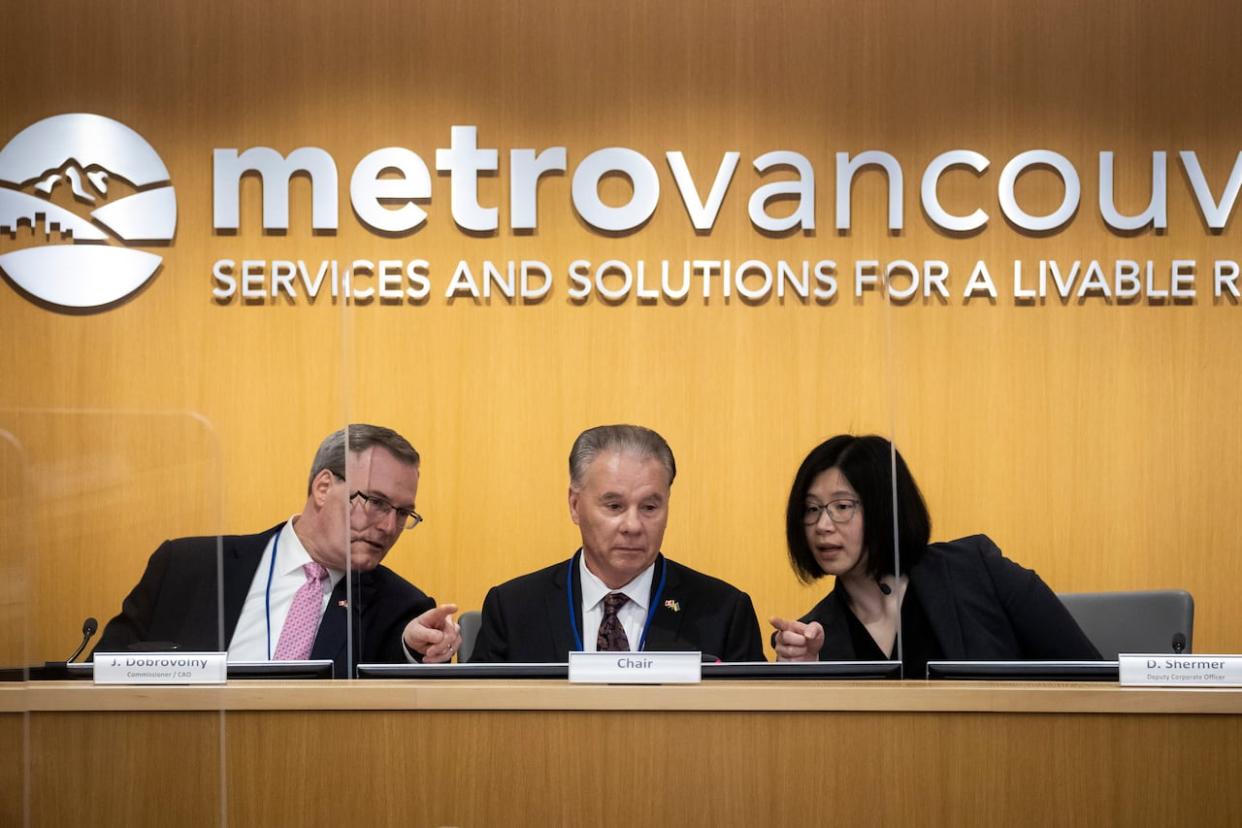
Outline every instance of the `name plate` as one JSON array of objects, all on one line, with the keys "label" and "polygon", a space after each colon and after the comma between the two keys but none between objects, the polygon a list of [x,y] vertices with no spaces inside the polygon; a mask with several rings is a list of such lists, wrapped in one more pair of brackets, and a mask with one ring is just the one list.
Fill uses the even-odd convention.
[{"label": "name plate", "polygon": [[568,680],[573,683],[643,684],[681,683],[700,683],[702,658],[700,652],[570,652],[568,663]]},{"label": "name plate", "polygon": [[94,657],[94,684],[101,685],[225,684],[227,677],[227,652],[190,652],[172,651],[163,653],[158,652],[140,653],[96,653]]},{"label": "name plate", "polygon": [[1227,687],[1242,686],[1242,656],[1194,654],[1184,655],[1152,654],[1131,655],[1119,655],[1119,680],[1121,685],[1134,685],[1176,687]]}]

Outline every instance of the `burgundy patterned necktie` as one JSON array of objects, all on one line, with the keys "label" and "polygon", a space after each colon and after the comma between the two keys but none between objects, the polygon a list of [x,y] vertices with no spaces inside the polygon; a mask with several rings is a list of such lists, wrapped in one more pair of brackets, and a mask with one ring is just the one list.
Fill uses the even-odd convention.
[{"label": "burgundy patterned necktie", "polygon": [[326,567],[314,562],[303,565],[306,581],[295,593],[273,657],[276,660],[303,660],[309,658],[323,611],[323,581],[329,576]]},{"label": "burgundy patterned necktie", "polygon": [[630,600],[624,593],[610,593],[603,599],[604,607],[604,614],[599,629],[596,646],[597,651],[630,651],[630,645],[624,629],[617,615],[618,610]]}]

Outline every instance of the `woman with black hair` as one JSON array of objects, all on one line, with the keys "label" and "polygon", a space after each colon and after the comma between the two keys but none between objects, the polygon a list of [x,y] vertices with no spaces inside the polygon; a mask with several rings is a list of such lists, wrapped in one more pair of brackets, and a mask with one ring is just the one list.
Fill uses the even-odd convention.
[{"label": "woman with black hair", "polygon": [[992,541],[982,534],[929,546],[931,522],[924,500],[901,455],[883,437],[838,435],[817,446],[803,461],[791,488],[786,515],[786,536],[791,564],[800,580],[807,584],[825,575],[836,576],[834,590],[797,622],[772,618],[777,660],[902,660],[906,677],[924,677],[928,660],[1099,660],[1099,653],[1047,585],[1034,573],[1005,558]]}]

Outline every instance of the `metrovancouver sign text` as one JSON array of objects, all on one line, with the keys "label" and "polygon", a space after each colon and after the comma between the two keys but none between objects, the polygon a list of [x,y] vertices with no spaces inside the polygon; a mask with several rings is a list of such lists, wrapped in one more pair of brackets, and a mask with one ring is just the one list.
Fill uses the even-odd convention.
[{"label": "metrovancouver sign text", "polygon": [[[269,146],[242,150],[218,147],[213,153],[213,223],[217,231],[238,231],[241,176],[257,172],[263,184],[262,228],[268,231],[288,231],[289,178],[303,172],[311,180],[311,225],[315,231],[336,231],[339,226],[338,167],[326,149],[304,146],[284,155]],[[652,217],[662,197],[657,165],[639,151],[623,147],[608,147],[588,153],[573,169],[570,192],[573,208],[583,221],[595,230],[624,234],[638,230]],[[421,156],[404,147],[385,147],[369,153],[356,164],[350,177],[349,200],[357,217],[366,227],[385,234],[416,231],[429,217],[421,205],[432,198],[431,171]],[[1004,164],[996,184],[998,206],[1006,220],[1020,231],[1053,233],[1070,223],[1079,209],[1083,189],[1076,166],[1063,155],[1045,148],[1018,153]],[[752,160],[759,175],[782,172],[795,176],[757,185],[748,198],[748,217],[757,230],[776,233],[816,229],[816,171],[807,156],[792,150],[772,150]],[[477,126],[453,125],[449,147],[435,149],[435,169],[451,178],[451,216],[463,231],[486,233],[500,229],[500,207],[479,204],[479,176],[500,172],[500,149],[479,147]],[[1159,150],[1133,163],[1150,163],[1150,199],[1142,211],[1122,213],[1114,199],[1114,153],[1106,150],[1098,153],[1098,211],[1113,232],[1129,233],[1149,227],[1162,231],[1168,225],[1168,153]],[[887,229],[900,232],[905,226],[903,203],[905,176],[901,162],[887,151],[869,150],[854,154],[839,151],[835,156],[835,230],[852,230],[851,193],[855,176],[869,168],[882,169],[887,179]],[[563,145],[543,149],[517,148],[509,150],[509,230],[530,232],[538,227],[539,181],[543,176],[568,172],[568,152]],[[953,169],[967,169],[982,176],[992,161],[973,149],[954,149],[936,156],[922,171],[919,192],[921,208],[931,224],[952,234],[982,231],[992,218],[981,206],[967,214],[951,213],[940,203],[939,182]],[[712,231],[737,170],[740,152],[724,151],[710,183],[695,180],[681,150],[664,153],[680,200],[695,231]],[[1216,196],[1194,150],[1177,152],[1203,222],[1214,232],[1225,228],[1242,186],[1242,152]],[[1034,168],[1049,170],[1060,179],[1064,194],[1055,211],[1032,215],[1019,204],[1015,189],[1019,176]],[[613,174],[627,177],[633,189],[626,204],[609,205],[600,197],[600,181]],[[776,200],[785,205],[776,217],[768,209]]]},{"label": "metrovancouver sign text", "polygon": [[[683,301],[698,282],[704,299],[779,300],[830,303],[840,294],[839,280],[851,271],[855,298],[877,289],[893,301],[986,297],[995,301],[1000,292],[987,262],[977,261],[954,289],[949,264],[933,257],[920,262],[861,259],[844,268],[831,258],[773,261],[741,258],[637,261],[575,259],[563,268],[569,301],[585,302],[594,294],[604,301]],[[1201,270],[1210,271],[1212,297],[1239,299],[1240,264],[1232,259],[1104,262],[1092,260],[1005,262],[1015,303],[1097,298],[1109,301],[1194,302]],[[425,302],[433,292],[431,263],[423,259],[274,260],[219,258],[212,267],[215,300],[315,297],[322,291],[353,301]],[[289,182],[298,173],[311,180],[311,229],[331,233],[339,229],[339,175],[335,159],[324,148],[302,147],[285,154],[269,147],[213,150],[213,223],[218,232],[239,232],[241,178],[255,172],[262,181],[262,229],[282,234],[289,230]],[[661,178],[655,162],[630,147],[607,147],[586,154],[573,168],[568,191],[574,212],[589,229],[616,237],[640,232],[661,202]],[[360,223],[379,235],[415,234],[429,219],[432,171],[418,152],[398,146],[368,152],[355,166],[349,180],[349,202]],[[1068,157],[1049,149],[1031,149],[1007,159],[996,182],[996,201],[1006,222],[1020,234],[1054,235],[1075,219],[1084,194],[1078,170]],[[813,233],[817,227],[815,166],[804,154],[780,148],[754,157],[755,185],[746,202],[750,224],[765,234]],[[479,177],[501,174],[501,149],[480,147],[476,125],[452,126],[449,145],[434,150],[435,171],[450,178],[450,209],[455,225],[466,233],[490,235],[501,231],[501,205],[481,204]],[[542,301],[553,289],[555,268],[542,260],[457,262],[441,288],[442,297]],[[1114,152],[1098,152],[1098,213],[1111,232],[1121,235],[1168,228],[1168,152],[1160,150],[1130,161],[1150,168],[1150,194],[1142,210],[1123,212],[1114,197]],[[981,179],[992,161],[975,150],[955,149],[938,154],[920,171],[919,200],[925,219],[945,234],[968,236],[984,231],[993,217],[979,205],[968,213],[951,213],[940,201],[941,179],[958,168]],[[570,172],[567,147],[509,149],[507,229],[518,234],[534,232],[539,226],[541,178]],[[711,235],[739,168],[740,152],[723,151],[713,174],[696,179],[683,151],[663,153],[680,202],[696,235]],[[843,236],[851,232],[854,179],[865,170],[879,170],[886,181],[888,231],[904,230],[905,169],[896,157],[882,150],[835,153],[835,229]],[[1222,186],[1212,187],[1195,150],[1176,153],[1202,222],[1214,235],[1226,228],[1242,185],[1242,152]],[[1053,173],[1060,184],[1060,202],[1051,212],[1031,212],[1018,202],[1017,181],[1033,168]],[[603,180],[617,175],[629,181],[628,201],[611,205],[600,195]]]}]

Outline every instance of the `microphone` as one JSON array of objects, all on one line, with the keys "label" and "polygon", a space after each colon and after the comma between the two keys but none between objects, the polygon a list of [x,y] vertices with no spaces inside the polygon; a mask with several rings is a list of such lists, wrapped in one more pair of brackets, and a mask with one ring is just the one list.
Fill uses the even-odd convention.
[{"label": "microphone", "polygon": [[83,639],[71,656],[66,659],[66,664],[74,662],[85,648],[90,639],[98,631],[98,622],[96,618],[92,617],[87,617],[84,621],[82,628]]},{"label": "microphone", "polygon": [[1180,632],[1174,634],[1172,638],[1172,649],[1175,654],[1180,654],[1185,650],[1186,644],[1186,636]]}]

